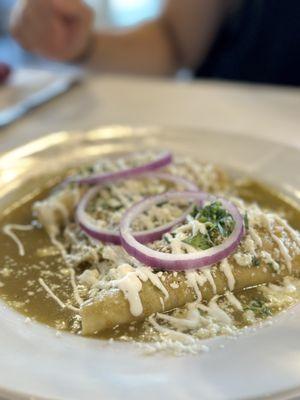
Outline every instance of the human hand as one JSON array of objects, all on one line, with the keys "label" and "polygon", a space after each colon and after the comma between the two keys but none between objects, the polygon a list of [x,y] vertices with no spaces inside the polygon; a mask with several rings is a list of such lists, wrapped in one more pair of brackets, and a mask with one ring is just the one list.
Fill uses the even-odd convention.
[{"label": "human hand", "polygon": [[19,0],[12,12],[10,23],[11,33],[20,44],[27,50],[48,58],[60,61],[72,61],[78,59],[84,55],[88,47],[92,31],[93,14],[91,9],[80,0]]}]

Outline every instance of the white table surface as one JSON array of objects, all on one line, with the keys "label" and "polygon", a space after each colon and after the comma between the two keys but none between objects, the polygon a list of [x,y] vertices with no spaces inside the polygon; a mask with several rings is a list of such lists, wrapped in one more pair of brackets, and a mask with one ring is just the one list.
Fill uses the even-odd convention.
[{"label": "white table surface", "polygon": [[300,147],[300,90],[295,88],[225,83],[216,81],[179,81],[124,77],[120,76],[88,76],[80,86],[42,106],[10,126],[0,130],[0,152],[6,151],[48,133],[64,130],[77,130],[93,128],[105,124],[122,124],[180,126],[195,127],[246,135],[255,135]]}]

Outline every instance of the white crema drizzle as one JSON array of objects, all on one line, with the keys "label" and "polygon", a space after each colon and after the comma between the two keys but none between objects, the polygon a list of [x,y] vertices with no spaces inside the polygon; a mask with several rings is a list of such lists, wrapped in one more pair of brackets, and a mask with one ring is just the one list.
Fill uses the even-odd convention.
[{"label": "white crema drizzle", "polygon": [[25,249],[23,244],[16,234],[12,231],[14,230],[25,231],[29,231],[33,229],[33,226],[31,225],[8,224],[7,224],[3,227],[3,233],[9,236],[16,244],[18,248],[18,251],[20,256],[24,256],[25,254]]},{"label": "white crema drizzle", "polygon": [[142,302],[140,296],[140,291],[142,290],[143,284],[149,280],[150,282],[164,294],[164,298],[167,299],[169,295],[168,291],[162,283],[159,277],[155,274],[152,271],[149,267],[141,267],[135,268],[127,263],[123,263],[116,268],[116,279],[110,281],[104,282],[99,282],[99,288],[108,288],[112,287],[117,288],[123,293],[125,298],[128,300],[130,311],[133,316],[140,316],[143,312],[143,307]]},{"label": "white crema drizzle", "polygon": [[284,259],[289,272],[293,271],[292,270],[292,260],[288,250],[281,239],[273,233],[271,226],[270,220],[271,220],[270,216],[268,215],[261,214],[261,217],[264,224],[269,233],[273,240],[277,245],[281,254]]},{"label": "white crema drizzle", "polygon": [[235,284],[235,279],[232,272],[232,268],[230,264],[229,263],[227,258],[223,259],[220,264],[220,269],[224,274],[227,280],[228,287],[231,292],[234,288]]}]

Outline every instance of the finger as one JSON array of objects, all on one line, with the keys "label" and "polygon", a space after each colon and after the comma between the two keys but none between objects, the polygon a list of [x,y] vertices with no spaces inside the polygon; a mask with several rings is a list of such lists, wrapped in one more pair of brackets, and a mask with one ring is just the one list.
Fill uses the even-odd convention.
[{"label": "finger", "polygon": [[21,24],[20,22],[23,18],[24,6],[24,2],[20,0],[13,9],[10,15],[9,27],[10,29],[11,34],[14,38],[19,39],[21,35]]},{"label": "finger", "polygon": [[[10,31],[15,40],[17,40],[21,47],[28,51],[32,51],[33,49],[31,33],[33,27],[31,23],[31,19],[27,10],[25,13],[25,6],[26,8],[25,2],[19,2],[16,8],[14,8],[10,18]],[[31,26],[30,30],[28,29],[24,29],[24,26]]]},{"label": "finger", "polygon": [[12,36],[27,50],[32,51],[44,41],[53,37],[50,35],[45,36],[49,26],[49,21],[53,16],[50,11],[45,2],[42,8],[38,1],[34,4],[30,1],[24,0],[19,2],[12,12],[10,20],[10,28]]},{"label": "finger", "polygon": [[55,36],[57,40],[52,47],[49,46],[47,50],[49,54],[53,54],[56,59],[59,60],[65,61],[74,57],[77,53],[77,48],[82,46],[81,41],[84,40],[85,36],[84,32],[82,31],[81,24],[77,22],[65,24],[66,23],[62,24],[61,21],[55,20],[52,26],[52,31],[55,32]]},{"label": "finger", "polygon": [[65,17],[74,18],[81,18],[81,15],[86,13],[86,9],[89,8],[84,4],[83,4],[81,0],[52,0],[52,5],[54,10],[59,13],[65,16]]}]

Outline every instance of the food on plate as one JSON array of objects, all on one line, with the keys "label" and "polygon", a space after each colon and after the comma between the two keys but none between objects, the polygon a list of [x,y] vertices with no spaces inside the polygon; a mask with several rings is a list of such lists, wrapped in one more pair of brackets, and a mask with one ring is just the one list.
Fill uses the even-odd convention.
[{"label": "food on plate", "polygon": [[[160,349],[180,343],[195,351],[201,347],[201,339],[221,334],[234,334],[243,326],[254,324],[295,303],[299,297],[300,252],[299,209],[265,187],[251,181],[234,179],[218,166],[172,155],[169,151],[146,151],[101,159],[90,166],[81,168],[53,188],[42,190],[38,196],[7,214],[3,222],[6,246],[17,246],[19,257],[5,256],[6,277],[0,270],[0,293],[10,304],[34,319],[50,324],[60,330],[67,330],[84,335],[148,342],[152,349]],[[17,268],[26,259],[17,283],[13,284],[12,268]]]}]

